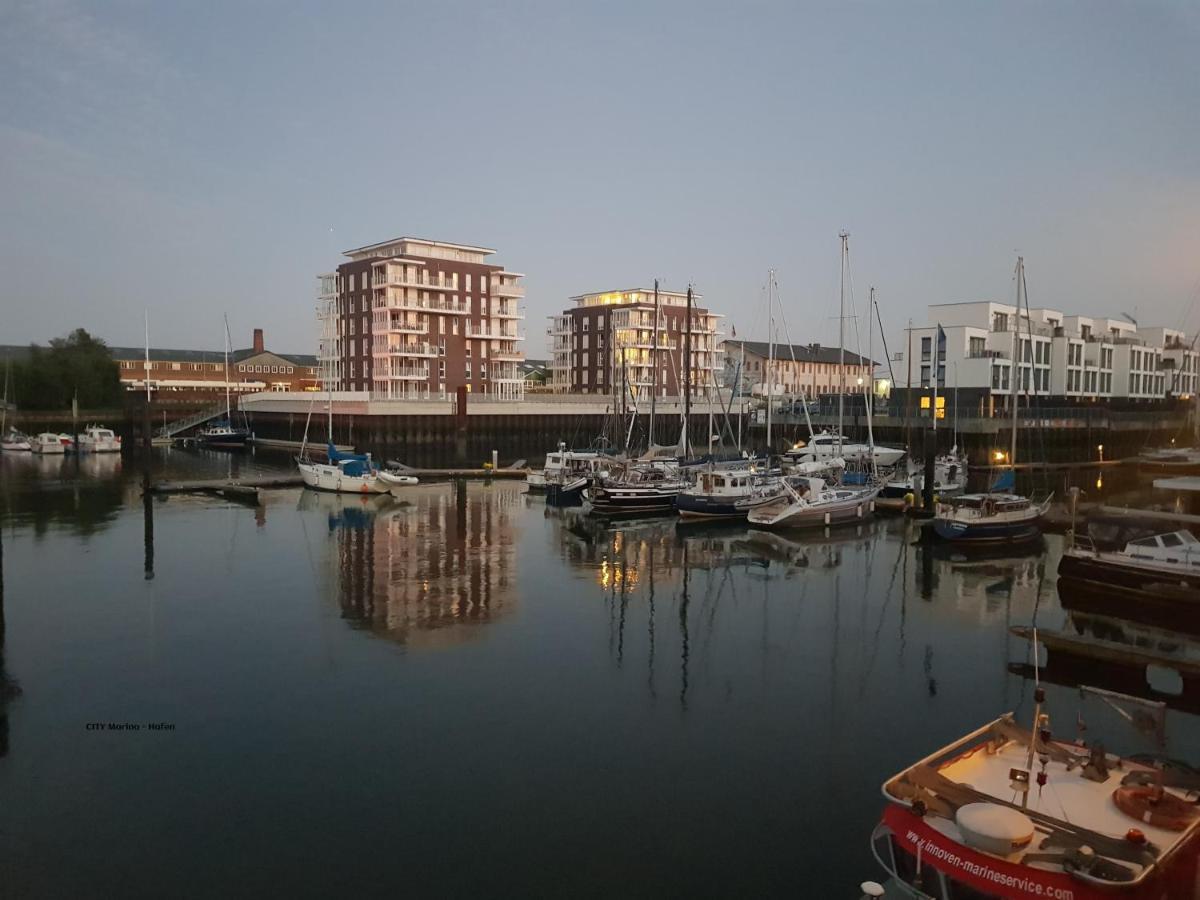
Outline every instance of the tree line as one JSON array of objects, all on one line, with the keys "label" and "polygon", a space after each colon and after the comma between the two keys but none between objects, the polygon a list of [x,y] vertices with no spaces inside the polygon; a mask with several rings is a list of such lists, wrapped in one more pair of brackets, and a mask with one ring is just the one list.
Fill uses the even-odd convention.
[{"label": "tree line", "polygon": [[25,410],[56,410],[69,409],[76,394],[80,410],[121,407],[124,399],[124,391],[120,383],[118,367],[104,341],[79,328],[65,337],[52,339],[48,347],[32,344],[27,359],[12,361],[6,376],[8,401]]}]

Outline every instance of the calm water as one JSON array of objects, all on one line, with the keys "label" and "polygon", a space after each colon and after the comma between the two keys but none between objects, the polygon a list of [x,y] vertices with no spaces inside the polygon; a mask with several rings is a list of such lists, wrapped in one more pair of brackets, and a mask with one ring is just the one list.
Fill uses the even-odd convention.
[{"label": "calm water", "polygon": [[[0,726],[0,883],[3,896],[194,896],[855,897],[859,881],[878,875],[867,844],[881,807],[879,784],[897,769],[1006,710],[1030,715],[1029,649],[1006,626],[1027,623],[1083,631],[1116,625],[1064,609],[1054,588],[1060,538],[1026,556],[959,558],[919,546],[911,523],[898,518],[828,535],[784,538],[739,527],[690,530],[662,520],[609,529],[525,495],[521,483],[421,485],[400,502],[319,495],[295,489],[266,492],[259,508],[211,498],[176,496],[143,504],[137,459],[90,458],[77,473],[72,461],[4,458],[3,463],[3,674],[19,687]],[[171,451],[153,456],[155,478],[286,469],[287,459]],[[1101,730],[1114,750],[1152,746],[1092,700],[1083,703],[1090,736]],[[1075,735],[1078,692],[1052,685],[1050,711],[1059,732]],[[1172,711],[1167,728],[1176,753],[1200,746],[1194,716]],[[1112,672],[1058,668],[1043,673],[1050,681],[1112,683]],[[140,731],[88,731],[93,722],[139,722]]]}]

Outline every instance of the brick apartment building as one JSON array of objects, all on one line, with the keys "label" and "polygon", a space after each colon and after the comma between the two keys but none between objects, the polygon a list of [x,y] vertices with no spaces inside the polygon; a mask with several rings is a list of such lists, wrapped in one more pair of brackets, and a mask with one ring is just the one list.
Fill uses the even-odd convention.
[{"label": "brick apartment building", "polygon": [[337,391],[368,391],[375,399],[437,399],[453,396],[462,385],[471,393],[503,399],[522,399],[524,386],[522,340],[518,300],[524,296],[521,275],[484,261],[496,251],[485,248],[407,237],[345,251],[346,260],[336,271],[319,276],[318,301],[323,375]]},{"label": "brick apartment building", "polygon": [[[655,347],[655,289],[640,288],[626,290],[584,294],[569,298],[576,306],[554,317],[549,332],[552,352],[551,385],[556,393],[612,394],[627,383],[634,399],[649,398],[654,389],[656,366],[659,396],[681,396],[684,377],[685,323],[687,316],[687,293],[657,290],[657,351]],[[691,358],[691,382],[693,396],[707,396],[714,388],[715,375],[722,366],[718,326],[719,315],[701,306],[702,297],[693,292],[690,342]]]}]

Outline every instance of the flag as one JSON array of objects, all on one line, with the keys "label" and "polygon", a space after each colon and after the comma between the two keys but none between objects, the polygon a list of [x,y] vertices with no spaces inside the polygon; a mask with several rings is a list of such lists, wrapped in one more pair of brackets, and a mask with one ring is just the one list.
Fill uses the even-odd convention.
[{"label": "flag", "polygon": [[736,338],[736,326],[731,326],[731,337]]}]

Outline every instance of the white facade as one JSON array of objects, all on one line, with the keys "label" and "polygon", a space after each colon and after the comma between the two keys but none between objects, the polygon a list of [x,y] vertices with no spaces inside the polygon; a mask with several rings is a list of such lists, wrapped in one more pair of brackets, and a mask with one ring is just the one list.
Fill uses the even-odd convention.
[{"label": "white facade", "polygon": [[[1128,398],[1149,400],[1195,393],[1200,384],[1200,355],[1179,331],[1163,328],[1140,329],[1129,321],[1101,317],[1067,316],[1057,310],[1042,307],[1019,312],[1014,305],[987,301],[929,305],[929,325],[905,330],[892,366],[899,387],[931,388],[935,377],[939,392],[958,388],[984,390],[995,396],[1011,396],[1015,388],[1020,395],[1082,399]],[[943,336],[934,358],[940,324]]]}]

